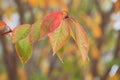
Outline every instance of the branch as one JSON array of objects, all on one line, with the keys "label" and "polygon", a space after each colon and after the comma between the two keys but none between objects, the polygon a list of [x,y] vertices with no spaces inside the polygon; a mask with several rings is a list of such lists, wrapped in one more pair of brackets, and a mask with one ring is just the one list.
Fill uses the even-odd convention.
[{"label": "branch", "polygon": [[120,30],[119,30],[117,42],[117,47],[116,45],[115,51],[114,58],[119,58],[120,52]]},{"label": "branch", "polygon": [[[8,42],[6,38],[6,36],[2,36],[4,37],[0,37],[1,46],[3,47],[3,52],[4,62],[6,67],[9,80],[17,80],[17,57],[15,53],[15,48],[11,51],[12,50],[8,50],[8,45],[7,42]],[[2,20],[2,14],[0,14],[0,20]],[[8,44],[11,45],[9,47],[13,47],[13,45],[12,44]]]},{"label": "branch", "polygon": [[30,21],[31,19],[30,23],[33,24],[35,20],[35,17],[31,6],[30,6],[28,2],[27,1],[27,5],[28,11],[29,11],[31,15],[31,18]]},{"label": "branch", "polygon": [[[102,21],[100,25],[103,35],[100,39],[96,40],[99,42],[97,42],[98,44],[98,48],[100,52],[102,46],[104,43],[105,39],[104,34],[107,23],[110,21],[110,17],[114,10],[114,6],[113,5],[110,11],[105,13],[105,11],[104,13],[102,9],[101,8],[101,4],[100,6],[99,0],[93,0],[93,1],[97,8],[98,12],[100,12],[100,13],[102,17]],[[98,76],[97,67],[99,61],[99,57],[97,60],[93,60],[92,59],[93,63],[92,67],[93,65],[92,69],[92,72],[94,77]],[[108,69],[107,74],[106,72],[105,76],[109,74],[108,73],[110,69]],[[105,80],[107,79],[103,79],[101,80]]]},{"label": "branch", "polygon": [[98,11],[103,14],[103,12],[101,8],[98,0],[93,0],[95,5],[96,5]]},{"label": "branch", "polygon": [[[114,59],[119,58],[120,52],[120,30],[118,34],[117,45],[115,49],[114,55]],[[102,80],[106,80],[107,79],[107,75],[108,76],[112,66],[106,71],[106,72],[104,76],[103,75]],[[118,70],[119,70],[118,73],[120,71],[120,67]]]},{"label": "branch", "polygon": [[21,0],[15,0],[16,3],[18,8],[18,11],[20,15],[20,23],[23,24],[25,19],[24,18],[24,14],[23,14],[25,10],[24,9],[22,3],[21,5]]}]

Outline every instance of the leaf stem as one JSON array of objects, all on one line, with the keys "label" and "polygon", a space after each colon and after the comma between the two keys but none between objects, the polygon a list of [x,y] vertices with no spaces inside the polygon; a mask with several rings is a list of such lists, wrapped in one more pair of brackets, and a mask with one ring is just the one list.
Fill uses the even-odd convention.
[{"label": "leaf stem", "polygon": [[0,35],[1,36],[3,36],[7,34],[12,32],[12,29],[7,25],[6,27],[10,30],[1,34]]}]

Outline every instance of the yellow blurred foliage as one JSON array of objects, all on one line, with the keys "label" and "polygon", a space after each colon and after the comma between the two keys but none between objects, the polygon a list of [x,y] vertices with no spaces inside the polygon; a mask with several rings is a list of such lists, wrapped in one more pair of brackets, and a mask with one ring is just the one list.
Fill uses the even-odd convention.
[{"label": "yellow blurred foliage", "polygon": [[103,61],[99,61],[97,65],[97,73],[98,71],[99,75],[103,75],[104,72],[105,74],[105,69],[106,69],[104,64]]},{"label": "yellow blurred foliage", "polygon": [[68,7],[65,5],[61,5],[61,10],[64,11],[68,12]]},{"label": "yellow blurred foliage", "polygon": [[88,27],[92,32],[94,36],[94,37],[99,38],[103,37],[102,36],[102,32],[101,29],[99,25],[101,21],[101,18],[100,17],[96,15],[93,19],[90,17],[86,15],[83,17],[82,17],[84,22],[85,22]]},{"label": "yellow blurred foliage", "polygon": [[28,1],[26,0],[21,0],[21,2],[25,3],[26,2]]},{"label": "yellow blurred foliage", "polygon": [[82,2],[82,0],[73,0],[73,2],[72,6],[73,10],[77,10],[77,9]]},{"label": "yellow blurred foliage", "polygon": [[102,21],[101,15],[99,13],[95,13],[93,17],[93,20],[96,24],[100,25]]},{"label": "yellow blurred foliage", "polygon": [[[27,76],[25,70],[21,68],[18,68],[18,75],[20,79],[21,80],[27,80]],[[1,80],[1,79],[0,78],[0,80]]]},{"label": "yellow blurred foliage", "polygon": [[8,80],[8,77],[6,73],[2,73],[4,74],[0,74],[0,80]]},{"label": "yellow blurred foliage", "polygon": [[[64,53],[68,53],[70,55],[76,51],[77,47],[75,44],[69,43],[65,45],[67,46],[64,47]],[[69,49],[69,50],[68,51],[68,49]]]},{"label": "yellow blurred foliage", "polygon": [[28,0],[29,4],[32,6],[33,6],[37,5],[39,0]]},{"label": "yellow blurred foliage", "polygon": [[97,59],[100,57],[100,50],[98,49],[96,41],[92,38],[89,39],[89,40],[91,47],[90,46],[91,51],[90,49],[92,57],[92,58],[96,60]]},{"label": "yellow blurred foliage", "polygon": [[2,3],[2,0],[0,0],[0,3]]},{"label": "yellow blurred foliage", "polygon": [[14,8],[13,7],[9,7],[9,8],[5,10],[4,16],[9,20],[11,20],[11,15],[13,14]]},{"label": "yellow blurred foliage", "polygon": [[89,72],[88,71],[85,75],[85,80],[94,80],[93,77],[93,75]]},{"label": "yellow blurred foliage", "polygon": [[44,54],[40,54],[43,56],[41,57],[48,58],[48,53],[50,52],[51,48],[51,46],[48,46],[46,47],[42,49],[41,48],[41,52]]},{"label": "yellow blurred foliage", "polygon": [[54,8],[56,8],[59,4],[58,0],[49,0],[49,7]]},{"label": "yellow blurred foliage", "polygon": [[41,8],[45,8],[47,4],[47,0],[28,0],[28,2],[32,7],[36,6],[40,6]]},{"label": "yellow blurred foliage", "polygon": [[99,50],[95,44],[92,44],[91,51],[93,60],[94,59],[98,59],[99,57]]},{"label": "yellow blurred foliage", "polygon": [[38,0],[38,3],[39,7],[44,8],[48,5],[48,1],[47,3],[48,0]]},{"label": "yellow blurred foliage", "polygon": [[29,4],[33,7],[37,5],[41,8],[50,7],[50,8],[54,8],[58,6],[59,4],[58,0],[28,0]]},{"label": "yellow blurred foliage", "polygon": [[120,75],[118,74],[113,75],[115,76],[109,77],[108,76],[107,80],[120,80]]},{"label": "yellow blurred foliage", "polygon": [[[63,51],[62,52],[57,54],[58,56],[58,57],[61,61],[61,62],[65,63],[64,62],[62,59],[64,58],[64,55],[67,54],[68,57],[72,57],[73,53],[75,53],[75,52],[77,48],[75,44],[69,43],[67,44],[63,47]],[[69,50],[68,51],[68,49],[69,49]],[[64,53],[65,53],[65,54],[64,54]]]},{"label": "yellow blurred foliage", "polygon": [[44,59],[40,64],[40,68],[43,73],[47,75],[49,70],[49,64],[47,59]]}]

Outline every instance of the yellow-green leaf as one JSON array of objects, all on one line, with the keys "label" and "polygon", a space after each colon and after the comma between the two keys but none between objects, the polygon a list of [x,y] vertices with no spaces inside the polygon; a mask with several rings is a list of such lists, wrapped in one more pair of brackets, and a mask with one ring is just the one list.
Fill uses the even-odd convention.
[{"label": "yellow-green leaf", "polygon": [[15,46],[17,53],[22,63],[24,64],[29,60],[32,55],[32,45],[30,41],[29,42],[29,37],[27,37],[23,39],[16,43]]},{"label": "yellow-green leaf", "polygon": [[68,26],[67,27],[66,22],[67,21],[63,20],[59,27],[53,32],[49,34],[48,35],[50,39],[50,42],[52,46],[53,50],[53,56],[60,48],[64,47],[63,46],[67,41],[69,39],[70,33]]},{"label": "yellow-green leaf", "polygon": [[78,47],[82,55],[83,60],[86,60],[88,56],[88,52],[89,46],[88,39],[86,33],[82,27],[83,26],[79,25],[79,23],[76,23],[76,39]]},{"label": "yellow-green leaf", "polygon": [[57,55],[59,59],[63,64],[64,62],[63,61],[64,51],[64,47],[63,47],[58,51]]},{"label": "yellow-green leaf", "polygon": [[15,43],[24,38],[27,37],[30,31],[30,29],[31,25],[27,24],[23,24],[25,25],[21,25],[15,28],[12,33],[12,39],[13,43]]},{"label": "yellow-green leaf", "polygon": [[33,43],[39,39],[40,35],[40,27],[41,23],[39,21],[35,23],[34,23],[31,28],[30,35],[30,41]]},{"label": "yellow-green leaf", "polygon": [[83,59],[85,61],[88,57],[89,44],[87,35],[83,27],[77,22],[73,19],[68,19],[68,21],[67,21],[69,24],[72,23],[71,28],[72,34],[71,35],[75,41],[79,49]]},{"label": "yellow-green leaf", "polygon": [[73,26],[73,25],[69,19],[67,20],[66,21],[66,26],[67,24],[70,28],[69,27],[70,31],[70,34],[74,40],[76,40],[75,37],[75,31],[72,30],[75,30],[71,27],[69,26]]}]

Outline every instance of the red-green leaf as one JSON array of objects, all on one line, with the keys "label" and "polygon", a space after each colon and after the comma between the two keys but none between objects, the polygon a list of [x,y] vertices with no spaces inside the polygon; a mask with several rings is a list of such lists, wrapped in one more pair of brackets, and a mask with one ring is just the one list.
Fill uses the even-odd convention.
[{"label": "red-green leaf", "polygon": [[48,35],[50,39],[50,42],[52,46],[53,50],[53,55],[61,48],[62,48],[65,43],[66,43],[69,38],[70,34],[69,33],[69,29],[67,25],[66,26],[66,21],[62,21],[61,25],[53,32],[49,34]]},{"label": "red-green leaf", "polygon": [[72,23],[73,25],[71,27],[71,35],[75,41],[76,42],[81,54],[84,61],[88,58],[88,56],[89,44],[87,35],[85,31],[81,25],[79,23],[72,19],[68,19],[69,24]]},{"label": "red-green leaf", "polygon": [[37,22],[33,24],[31,28],[30,35],[30,41],[33,43],[39,39],[40,35],[40,27],[41,23],[39,22]]},{"label": "red-green leaf", "polygon": [[44,37],[46,35],[51,32],[53,32],[58,26],[59,28],[59,26],[61,23],[63,18],[62,11],[58,11],[60,12],[54,12],[45,17],[42,22],[40,29],[40,38]]},{"label": "red-green leaf", "polygon": [[31,25],[27,24],[23,24],[25,25],[21,25],[15,28],[12,33],[12,39],[13,43],[15,43],[24,38],[27,37],[30,31],[30,29]]},{"label": "red-green leaf", "polygon": [[29,37],[27,37],[23,39],[16,43],[15,46],[17,53],[22,63],[24,64],[29,60],[32,55],[32,45],[29,40]]}]

